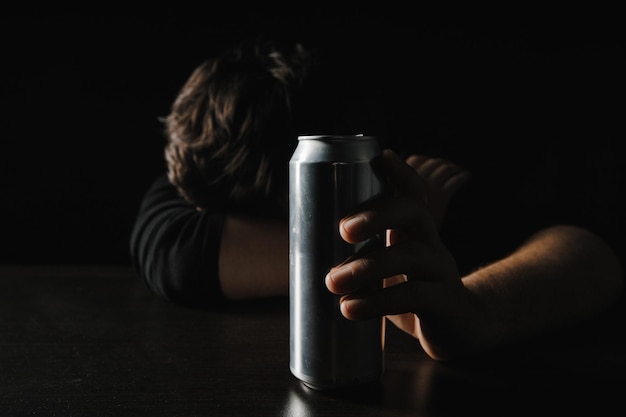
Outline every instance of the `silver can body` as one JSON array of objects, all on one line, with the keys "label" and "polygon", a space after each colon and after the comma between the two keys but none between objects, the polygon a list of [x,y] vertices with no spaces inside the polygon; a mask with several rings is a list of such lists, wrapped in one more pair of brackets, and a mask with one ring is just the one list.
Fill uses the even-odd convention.
[{"label": "silver can body", "polygon": [[290,272],[290,369],[293,375],[309,387],[320,390],[333,389],[376,382],[384,370],[384,318],[354,321],[346,319],[341,313],[339,303],[341,296],[333,294],[325,287],[325,276],[331,268],[367,246],[384,246],[384,232],[376,239],[355,245],[346,243],[339,234],[339,220],[357,208],[359,204],[380,193],[382,186],[372,169],[371,162],[380,152],[380,146],[376,137],[356,135],[352,136],[300,136],[297,147],[289,163]]}]

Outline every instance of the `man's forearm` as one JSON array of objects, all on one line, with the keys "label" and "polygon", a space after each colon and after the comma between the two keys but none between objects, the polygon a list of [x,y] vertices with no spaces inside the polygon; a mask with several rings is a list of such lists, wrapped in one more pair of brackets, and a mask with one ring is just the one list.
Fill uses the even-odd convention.
[{"label": "man's forearm", "polygon": [[222,290],[227,299],[247,299],[258,298],[288,294],[289,263],[288,258],[288,227],[284,222],[228,216],[223,227],[219,259],[219,277]]},{"label": "man's forearm", "polygon": [[599,237],[583,229],[569,226],[556,226],[544,230],[533,236],[511,255],[464,278],[464,284],[477,298],[485,309],[485,322],[476,326],[481,332],[479,339],[488,345],[506,343],[536,335],[557,327],[597,315],[619,297],[623,289],[622,271],[619,262],[610,247]]}]

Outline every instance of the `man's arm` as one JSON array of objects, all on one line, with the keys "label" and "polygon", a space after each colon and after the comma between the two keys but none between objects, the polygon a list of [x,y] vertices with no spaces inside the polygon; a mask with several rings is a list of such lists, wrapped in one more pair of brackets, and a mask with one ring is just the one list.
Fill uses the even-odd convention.
[{"label": "man's arm", "polygon": [[229,299],[238,300],[267,297],[288,294],[289,268],[289,255],[288,224],[277,220],[255,219],[230,215],[226,217],[222,232],[219,260],[219,279],[224,296]]},{"label": "man's arm", "polygon": [[[559,327],[571,326],[608,308],[624,289],[621,267],[611,248],[595,234],[575,226],[553,226],[531,237],[510,255],[463,278],[459,276],[454,259],[439,237],[436,222],[425,201],[423,180],[410,167],[388,150],[383,159],[390,183],[395,192],[390,198],[342,220],[339,231],[346,242],[355,243],[365,240],[382,228],[389,229],[389,247],[350,261],[332,269],[325,280],[330,291],[342,295],[341,311],[349,320],[386,316],[403,330],[419,339],[427,353],[437,359],[454,358],[534,336]],[[383,277],[387,277],[388,286],[381,290],[362,292]]]}]

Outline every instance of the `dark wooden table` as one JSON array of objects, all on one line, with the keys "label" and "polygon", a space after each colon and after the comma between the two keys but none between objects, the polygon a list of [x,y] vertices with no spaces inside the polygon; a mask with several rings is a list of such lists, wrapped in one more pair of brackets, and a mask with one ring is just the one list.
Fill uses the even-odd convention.
[{"label": "dark wooden table", "polygon": [[516,415],[586,413],[593,415],[623,415],[626,411],[626,358],[624,302],[619,303],[607,316],[576,329],[458,362],[438,363],[424,355],[416,341],[391,326],[387,326],[386,371],[378,386],[367,390],[332,394],[315,392],[301,385],[289,372],[288,304],[285,299],[248,303],[223,313],[183,308],[156,298],[129,267],[67,266],[0,266],[0,416],[177,416],[407,416]]}]

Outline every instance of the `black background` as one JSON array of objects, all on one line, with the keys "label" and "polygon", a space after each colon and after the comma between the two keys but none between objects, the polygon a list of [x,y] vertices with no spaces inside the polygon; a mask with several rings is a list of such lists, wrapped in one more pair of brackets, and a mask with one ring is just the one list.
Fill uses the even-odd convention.
[{"label": "black background", "polygon": [[626,56],[623,24],[614,10],[601,10],[546,14],[533,9],[432,15],[420,10],[332,10],[320,8],[308,10],[187,11],[146,15],[56,14],[11,14],[0,17],[2,57],[0,85],[2,121],[0,155],[0,263],[72,263],[127,264],[129,234],[141,196],[155,175],[163,169],[162,151],[164,142],[158,117],[164,116],[181,85],[196,65],[231,42],[261,32],[277,37],[335,49],[345,62],[351,62],[355,80],[381,104],[379,123],[391,145],[414,152],[426,147],[434,154],[450,138],[461,135],[468,140],[450,156],[468,165],[479,154],[505,152],[550,143],[552,147],[584,146],[591,140],[623,140]]}]

